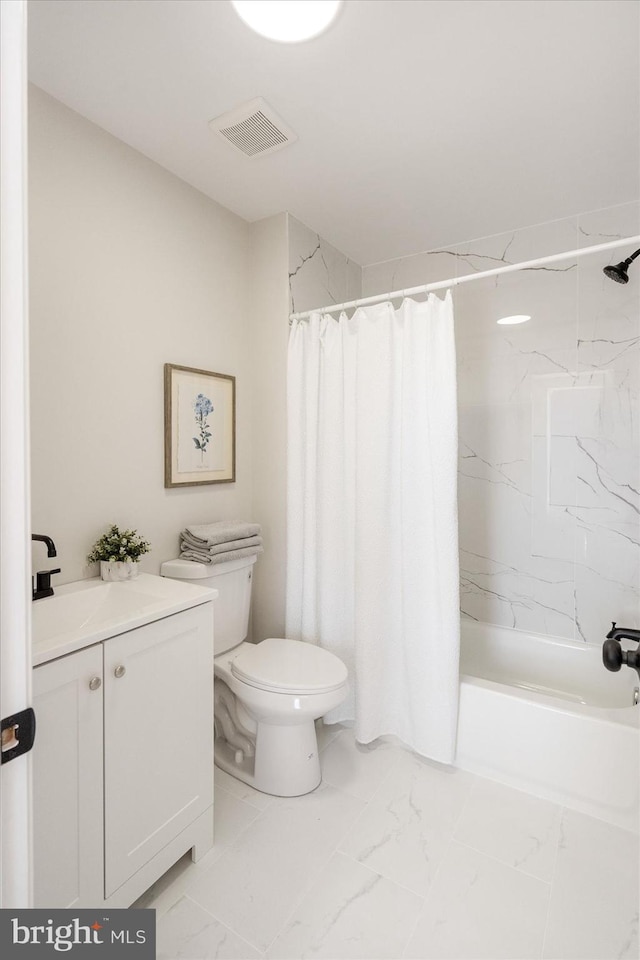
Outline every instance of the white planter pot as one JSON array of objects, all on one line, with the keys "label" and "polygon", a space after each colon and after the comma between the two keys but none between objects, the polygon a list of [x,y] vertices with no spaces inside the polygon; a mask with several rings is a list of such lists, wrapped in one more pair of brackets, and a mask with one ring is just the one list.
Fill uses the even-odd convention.
[{"label": "white planter pot", "polygon": [[100,569],[102,580],[107,581],[125,581],[134,579],[138,576],[139,566],[139,562],[124,562],[118,561],[114,562],[106,561],[100,561]]}]

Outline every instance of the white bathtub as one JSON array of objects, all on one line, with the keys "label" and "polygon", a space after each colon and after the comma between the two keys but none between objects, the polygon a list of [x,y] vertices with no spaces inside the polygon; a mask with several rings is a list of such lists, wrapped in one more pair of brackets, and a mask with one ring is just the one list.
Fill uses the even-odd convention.
[{"label": "white bathtub", "polygon": [[639,682],[637,672],[625,666],[616,674],[605,670],[601,658],[601,645],[587,644],[529,634],[516,630],[463,620],[461,627],[461,683],[456,764],[463,769],[485,776],[637,832],[639,828],[640,776],[640,706],[633,705]]}]

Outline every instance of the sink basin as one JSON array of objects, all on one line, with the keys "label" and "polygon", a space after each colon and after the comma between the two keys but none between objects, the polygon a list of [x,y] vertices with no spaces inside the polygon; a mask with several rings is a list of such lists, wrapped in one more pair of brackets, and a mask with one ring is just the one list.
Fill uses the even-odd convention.
[{"label": "sink basin", "polygon": [[135,580],[123,582],[104,582],[98,579],[80,581],[58,587],[54,596],[36,601],[32,604],[32,649],[34,666],[46,661],[197,605],[210,601],[217,596],[217,591],[204,587],[147,574],[140,574]]}]

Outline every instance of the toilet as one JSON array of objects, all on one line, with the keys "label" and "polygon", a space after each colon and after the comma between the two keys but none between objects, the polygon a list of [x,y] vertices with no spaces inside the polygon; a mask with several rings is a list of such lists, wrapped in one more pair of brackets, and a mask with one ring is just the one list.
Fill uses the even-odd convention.
[{"label": "toilet", "polygon": [[313,644],[282,638],[268,638],[256,644],[247,642],[253,567],[257,557],[253,556],[214,565],[179,559],[162,563],[161,575],[176,579],[197,581],[199,585],[216,589],[218,593],[214,608],[214,674],[215,762],[218,767],[261,792],[285,797],[302,795],[315,789],[321,781],[315,721],[342,702],[348,694],[348,675],[346,666],[337,656]]}]

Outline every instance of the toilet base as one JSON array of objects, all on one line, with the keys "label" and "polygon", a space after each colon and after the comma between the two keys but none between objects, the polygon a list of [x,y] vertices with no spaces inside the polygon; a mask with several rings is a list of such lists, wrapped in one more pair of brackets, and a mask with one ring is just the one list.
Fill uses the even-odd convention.
[{"label": "toilet base", "polygon": [[236,778],[248,784],[258,791],[275,796],[290,797],[303,795],[314,790],[321,783],[321,775],[315,724],[311,721],[292,725],[281,725],[259,722],[257,727],[255,757],[244,757],[236,763],[236,750],[221,737],[216,738],[214,757],[217,766]]}]

